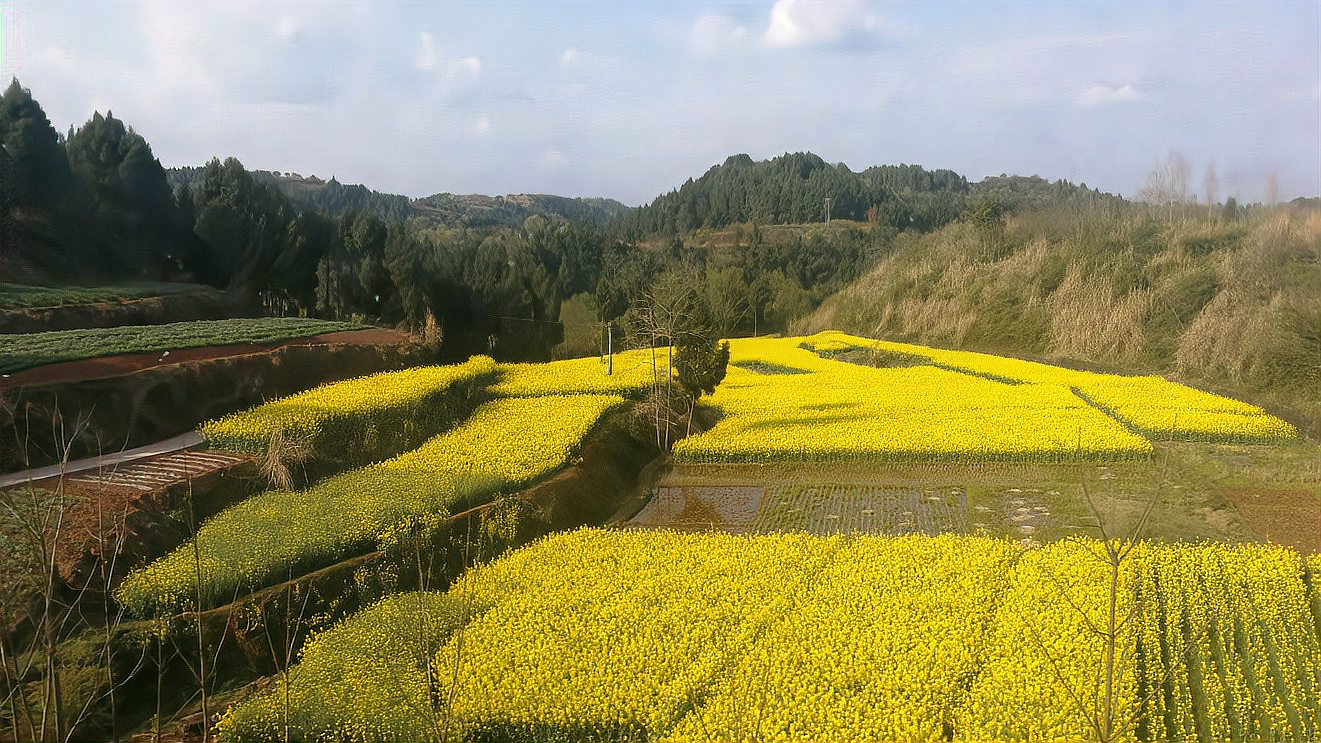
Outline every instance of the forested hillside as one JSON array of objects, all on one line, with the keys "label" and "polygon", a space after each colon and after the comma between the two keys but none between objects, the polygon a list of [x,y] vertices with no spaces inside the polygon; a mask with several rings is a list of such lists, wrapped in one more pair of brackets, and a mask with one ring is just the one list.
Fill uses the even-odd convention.
[{"label": "forested hillside", "polygon": [[163,169],[144,139],[110,113],[94,115],[88,122],[62,136],[55,130],[38,102],[14,80],[0,97],[0,143],[4,150],[0,172],[4,195],[0,219],[0,274],[8,279],[47,278],[68,282],[109,276],[139,279],[180,279],[203,247],[193,235],[190,205],[175,201]]},{"label": "forested hillside", "polygon": [[[342,216],[351,212],[368,213],[385,221],[414,221],[418,227],[519,227],[531,216],[590,222],[600,225],[627,211],[627,206],[609,198],[572,198],[541,194],[517,194],[504,196],[468,195],[440,193],[414,200],[402,195],[378,192],[360,184],[344,185],[333,177],[327,181],[314,176],[258,170],[250,173],[257,182],[276,188],[300,210],[316,210],[332,216]],[[193,186],[201,180],[205,167],[184,167],[167,169],[167,178],[176,191]]]},{"label": "forested hillside", "polygon": [[947,169],[928,170],[916,165],[878,165],[855,173],[842,163],[831,165],[813,153],[788,153],[766,161],[753,161],[746,153],[730,157],[695,180],[689,179],[681,187],[620,218],[619,227],[632,236],[660,233],[686,233],[699,228],[721,227],[741,223],[774,224],[800,224],[841,219],[877,223],[901,230],[932,230],[957,219],[974,201],[984,196],[997,198],[1009,205],[1061,200],[1088,203],[1118,202],[1119,198],[1060,180],[1052,184],[1038,177],[998,177],[970,185],[965,177]]},{"label": "forested hillside", "polygon": [[1088,363],[1107,368],[1168,374],[1280,405],[1316,433],[1321,422],[1321,295],[1321,209],[1309,201],[1282,206],[1153,208],[1137,203],[1088,208],[1055,205],[996,215],[983,213],[928,234],[907,233],[898,236],[866,274],[793,326],[801,332],[836,327],[887,338]]}]

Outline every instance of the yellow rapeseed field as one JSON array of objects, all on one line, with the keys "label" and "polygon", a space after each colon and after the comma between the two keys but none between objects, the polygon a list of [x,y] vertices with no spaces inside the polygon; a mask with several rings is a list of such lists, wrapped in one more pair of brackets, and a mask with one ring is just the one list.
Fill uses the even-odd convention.
[{"label": "yellow rapeseed field", "polygon": [[827,354],[853,349],[875,352],[912,355],[949,369],[1031,384],[1049,384],[1077,390],[1082,396],[1141,433],[1155,439],[1173,439],[1252,442],[1297,438],[1298,432],[1292,425],[1250,404],[1202,391],[1155,376],[1127,376],[1080,371],[1029,361],[973,352],[947,350],[859,337],[832,330],[799,340],[806,346]]},{"label": "yellow rapeseed field", "polygon": [[389,460],[332,477],[302,491],[274,490],[246,499],[204,523],[193,541],[128,576],[118,592],[119,600],[140,616],[180,608],[195,602],[198,574],[193,565],[200,561],[204,603],[211,604],[267,583],[287,570],[328,563],[354,548],[369,544],[399,520],[445,511],[457,502],[481,501],[500,491],[519,487],[564,465],[604,413],[625,402],[612,394],[499,399],[484,404],[461,426],[432,438],[419,448]]},{"label": "yellow rapeseed field", "polygon": [[358,441],[367,426],[401,426],[428,415],[453,388],[464,383],[479,385],[494,379],[496,364],[490,357],[477,356],[459,365],[427,366],[374,374],[319,386],[307,391],[276,400],[208,422],[199,429],[212,448],[259,453],[266,447],[274,432],[315,449],[338,448],[347,440]]},{"label": "yellow rapeseed field", "polygon": [[[707,401],[722,417],[711,430],[679,442],[674,449],[676,460],[691,462],[835,461],[852,459],[918,461],[982,460],[1051,461],[1145,457],[1152,452],[1150,440],[1180,439],[1251,442],[1297,438],[1294,427],[1252,405],[1193,389],[1155,376],[1133,377],[1077,371],[1018,359],[872,340],[831,331],[808,337],[731,340],[731,365],[725,381]],[[829,357],[844,352],[877,357],[878,365],[839,361]]]},{"label": "yellow rapeseed field", "polygon": [[688,462],[738,462],[859,459],[882,460],[1050,460],[1137,457],[1150,455],[1151,443],[1061,385],[1041,383],[1011,384],[932,365],[879,368],[827,359],[801,347],[802,338],[733,340],[731,344],[731,365],[726,379],[709,401],[723,416],[713,429],[677,443],[674,457]]},{"label": "yellow rapeseed field", "polygon": [[[606,365],[597,357],[582,358],[540,363],[499,364],[498,380],[488,388],[492,394],[499,396],[522,396],[585,394],[619,394],[627,396],[634,396],[653,383],[653,368],[650,350],[630,350],[614,355],[612,374],[606,375]],[[661,362],[656,368],[663,369],[665,363]]]},{"label": "yellow rapeseed field", "polygon": [[[991,537],[736,535],[588,529],[550,537],[470,572],[453,586],[443,607],[430,594],[393,598],[316,637],[292,678],[291,732],[300,740],[385,740],[442,727],[453,740],[555,740],[776,741],[865,740],[1076,740],[1098,738],[1093,725],[1104,716],[1102,669],[1111,574],[1092,541],[1065,541],[1032,551]],[[1302,557],[1287,549],[1263,546],[1143,544],[1125,561],[1118,585],[1113,717],[1116,739],[1315,740],[1321,735],[1321,647],[1306,593]],[[222,727],[228,740],[279,740],[281,699],[274,692],[229,710]],[[404,664],[390,630],[439,648],[426,664]],[[429,671],[435,693],[421,705],[416,687]],[[365,692],[341,710],[346,688]],[[418,630],[422,610],[434,631]],[[455,606],[472,621],[455,623]]]}]

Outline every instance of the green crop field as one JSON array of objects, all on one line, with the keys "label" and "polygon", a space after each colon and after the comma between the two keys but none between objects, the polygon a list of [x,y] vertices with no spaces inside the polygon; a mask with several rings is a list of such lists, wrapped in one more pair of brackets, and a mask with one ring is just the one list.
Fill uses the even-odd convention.
[{"label": "green crop field", "polygon": [[137,283],[109,286],[88,287],[74,286],[35,286],[0,282],[0,311],[30,308],[42,308],[137,299],[183,293],[215,293],[215,289],[207,286],[185,283]]},{"label": "green crop field", "polygon": [[364,326],[353,323],[300,318],[235,319],[194,321],[145,326],[128,326],[0,335],[0,372],[11,373],[48,364],[123,354],[164,352],[180,349],[241,344],[271,343],[337,331],[357,329]]}]

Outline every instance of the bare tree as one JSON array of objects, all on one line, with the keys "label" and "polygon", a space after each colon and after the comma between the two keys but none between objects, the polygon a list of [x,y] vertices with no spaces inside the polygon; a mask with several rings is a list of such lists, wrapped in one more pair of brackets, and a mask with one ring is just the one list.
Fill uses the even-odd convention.
[{"label": "bare tree", "polygon": [[676,421],[675,403],[681,394],[676,388],[673,370],[675,344],[709,332],[705,308],[696,289],[698,283],[695,278],[676,274],[667,274],[659,279],[651,289],[644,292],[633,304],[626,318],[634,346],[651,350],[653,378],[647,402],[648,412],[654,421],[657,434],[657,446],[668,452]]},{"label": "bare tree", "polygon": [[748,319],[751,310],[749,300],[749,288],[738,269],[732,268],[708,269],[704,278],[707,299],[712,323],[718,332],[727,337],[736,332],[740,325]]},{"label": "bare tree", "polygon": [[1204,174],[1203,181],[1205,200],[1208,207],[1208,215],[1213,218],[1216,216],[1216,207],[1218,195],[1219,182],[1215,166],[1214,159],[1208,164]]},{"label": "bare tree", "polygon": [[312,591],[310,586],[305,586],[302,591],[303,595],[296,617],[292,612],[294,582],[291,565],[285,584],[282,599],[282,626],[283,636],[278,651],[270,630],[270,624],[262,610],[258,608],[258,615],[272,660],[279,674],[282,694],[281,717],[282,743],[288,743],[291,739],[291,678],[290,673],[297,647],[297,635],[303,625]]},{"label": "bare tree", "polygon": [[[145,650],[134,667],[117,678],[115,670],[115,637],[125,615],[110,599],[117,563],[125,548],[125,512],[108,518],[99,499],[96,504],[96,525],[88,527],[84,536],[96,562],[90,570],[61,570],[61,564],[70,554],[70,540],[77,538],[70,515],[71,509],[89,509],[67,492],[67,477],[73,442],[86,431],[88,416],[69,421],[59,414],[57,406],[52,418],[52,443],[60,461],[52,487],[21,486],[0,491],[0,529],[15,550],[5,568],[4,609],[0,614],[5,631],[0,634],[0,680],[9,732],[14,740],[66,741],[86,732],[83,728],[108,703],[110,737],[119,738],[116,694],[146,662]],[[99,633],[100,651],[95,657],[100,678],[90,690],[66,676],[67,654],[66,639],[86,629],[88,638]],[[30,442],[27,433],[20,434],[15,420],[15,442],[25,448]],[[31,636],[23,640],[22,626],[27,626]],[[15,406],[4,405],[12,420]],[[93,659],[79,654],[80,663]],[[91,600],[100,592],[100,601]]]},{"label": "bare tree", "polygon": [[1170,150],[1149,175],[1145,187],[1138,193],[1141,199],[1155,205],[1168,207],[1168,215],[1172,222],[1176,206],[1187,201],[1190,168],[1186,158],[1176,150]]},{"label": "bare tree", "polygon": [[[19,589],[17,597],[20,603],[36,598],[35,616],[27,613],[33,632],[31,647],[0,650],[4,657],[7,705],[17,721],[20,704],[28,727],[28,739],[40,741],[64,741],[70,731],[60,656],[60,643],[70,622],[76,618],[76,609],[90,582],[90,578],[69,602],[61,596],[66,586],[58,568],[62,540],[66,539],[66,518],[70,502],[65,489],[65,478],[73,443],[87,427],[87,417],[78,417],[67,426],[57,407],[52,420],[52,442],[59,455],[59,470],[53,491],[27,486],[0,492],[0,512],[25,556],[23,571],[31,581]],[[33,703],[25,689],[25,681],[40,662],[40,698]],[[27,439],[15,430],[16,439],[24,446],[25,461]],[[19,738],[16,721],[13,732]],[[35,592],[28,595],[24,588]]]},{"label": "bare tree", "polygon": [[[1137,626],[1148,606],[1144,600],[1136,599],[1124,608],[1122,584],[1137,547],[1142,543],[1159,500],[1159,492],[1153,495],[1132,527],[1126,533],[1118,533],[1108,526],[1105,514],[1084,479],[1080,484],[1086,505],[1097,522],[1100,539],[1099,543],[1076,537],[1070,539],[1106,566],[1106,595],[1103,618],[1094,621],[1091,613],[1075,599],[1070,586],[1043,561],[1040,567],[1051,581],[1061,598],[1081,620],[1086,633],[1100,642],[1102,647],[1091,688],[1072,682],[1061,670],[1061,660],[1027,617],[1023,623],[1036,650],[1045,656],[1056,684],[1065,692],[1073,708],[1087,723],[1096,741],[1107,743],[1125,738],[1130,730],[1149,715],[1149,706],[1161,688],[1176,672],[1178,665],[1173,662],[1162,671],[1161,677],[1139,701],[1131,714],[1123,714],[1119,691],[1126,681],[1125,671],[1136,652],[1137,643],[1127,641],[1141,630]],[[1203,635],[1196,633],[1186,638],[1183,648],[1169,656],[1172,661],[1186,660]]]}]

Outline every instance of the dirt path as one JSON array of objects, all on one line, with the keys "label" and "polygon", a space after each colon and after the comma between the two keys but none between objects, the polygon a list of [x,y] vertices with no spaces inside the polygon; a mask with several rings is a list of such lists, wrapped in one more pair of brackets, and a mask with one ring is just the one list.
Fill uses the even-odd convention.
[{"label": "dirt path", "polygon": [[[233,494],[219,493],[216,477],[236,471],[251,460],[246,455],[221,451],[195,451],[171,447],[186,442],[173,440],[116,455],[76,463],[82,469],[66,470],[61,484],[58,471],[53,475],[38,469],[5,478],[0,488],[13,487],[20,503],[42,494],[24,495],[23,483],[52,492],[62,492],[66,501],[54,547],[60,574],[69,585],[83,586],[105,550],[111,549],[116,535],[124,537],[122,560],[117,572],[143,559],[157,556],[178,543],[178,530],[159,518],[177,499],[172,500],[170,493],[187,484],[189,497],[193,497],[192,482],[202,483],[201,497],[194,503],[204,517],[233,501]],[[17,483],[9,481],[19,477],[24,478]]]},{"label": "dirt path", "polygon": [[72,461],[64,465],[53,465],[4,475],[0,475],[0,489],[26,483],[32,483],[57,477],[62,473],[67,476],[94,470],[100,470],[194,447],[202,442],[202,436],[196,432],[189,432],[166,440],[128,450]]},{"label": "dirt path", "polygon": [[189,362],[211,360],[267,352],[286,346],[332,345],[403,345],[409,341],[408,335],[379,327],[359,330],[340,331],[266,344],[242,344],[210,346],[175,350],[164,353],[145,353],[125,354],[50,364],[9,374],[0,379],[0,390],[27,385],[82,381],[127,374],[151,368]]}]

